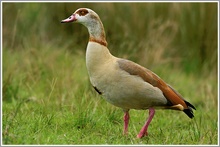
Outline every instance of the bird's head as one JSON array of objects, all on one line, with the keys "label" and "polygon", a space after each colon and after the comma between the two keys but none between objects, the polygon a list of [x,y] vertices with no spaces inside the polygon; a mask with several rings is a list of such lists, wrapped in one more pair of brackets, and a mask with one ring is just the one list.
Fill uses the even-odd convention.
[{"label": "bird's head", "polygon": [[93,24],[90,22],[93,22],[99,20],[99,16],[92,10],[88,8],[80,8],[76,10],[71,16],[66,19],[62,20],[61,23],[77,22],[82,24],[86,26],[89,24]]}]

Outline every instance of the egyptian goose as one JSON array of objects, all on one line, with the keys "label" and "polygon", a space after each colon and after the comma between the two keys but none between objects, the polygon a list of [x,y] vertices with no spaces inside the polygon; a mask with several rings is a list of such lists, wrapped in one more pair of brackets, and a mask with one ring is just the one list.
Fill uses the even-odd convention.
[{"label": "egyptian goose", "polygon": [[75,11],[70,17],[61,21],[61,23],[65,23],[74,22],[80,23],[87,27],[89,34],[89,40],[86,51],[86,64],[89,76],[91,83],[96,91],[100,94],[110,103],[114,105],[123,109],[124,113],[124,134],[127,134],[128,130],[129,117],[129,109],[135,109],[142,110],[149,109],[149,117],[137,136],[138,138],[142,138],[143,136],[147,135],[147,130],[150,123],[155,113],[155,108],[171,109],[183,111],[190,118],[194,117],[192,109],[196,110],[194,106],[185,100],[184,100],[182,96],[170,86],[164,82],[161,78],[151,71],[131,61],[124,59],[118,58],[112,55],[109,51],[107,47],[107,42],[105,37],[105,33],[103,25],[99,17],[93,10],[86,8],[80,8]]}]

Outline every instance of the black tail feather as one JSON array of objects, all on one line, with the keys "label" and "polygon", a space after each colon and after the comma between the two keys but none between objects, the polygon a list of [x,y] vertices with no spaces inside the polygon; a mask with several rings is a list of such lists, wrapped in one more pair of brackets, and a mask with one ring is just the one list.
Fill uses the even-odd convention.
[{"label": "black tail feather", "polygon": [[188,102],[184,100],[184,101],[188,107],[190,107],[194,109],[195,111],[196,109],[193,105]]},{"label": "black tail feather", "polygon": [[191,108],[187,109],[185,109],[183,110],[186,115],[192,119],[194,117],[193,112]]},{"label": "black tail feather", "polygon": [[193,114],[193,110],[192,109],[196,110],[196,109],[193,105],[188,102],[184,100],[184,101],[188,107],[188,109],[185,109],[183,110],[186,115],[191,118],[195,117],[194,116]]}]

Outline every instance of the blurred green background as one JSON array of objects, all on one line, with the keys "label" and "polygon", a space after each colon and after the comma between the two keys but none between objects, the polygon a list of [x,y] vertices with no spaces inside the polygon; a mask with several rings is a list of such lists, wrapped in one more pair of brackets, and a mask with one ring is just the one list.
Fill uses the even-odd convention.
[{"label": "blurred green background", "polygon": [[79,25],[65,24],[60,24],[61,20],[68,17],[79,7],[88,7],[95,10],[100,16],[105,28],[109,44],[109,48],[115,55],[122,56],[126,55],[130,58],[148,66],[154,66],[154,64],[172,64],[175,68],[179,68],[186,72],[199,73],[204,72],[217,71],[217,3],[3,3],[3,47],[15,50],[25,49],[28,46],[37,47],[49,44],[60,46],[65,46],[73,51],[85,49],[87,40],[81,38],[86,38],[88,34],[87,30],[83,27]]},{"label": "blurred green background", "polygon": [[[217,26],[218,3],[211,2],[207,3],[203,2],[153,3],[76,3],[70,2],[66,3],[32,2],[2,2],[2,19],[3,85],[3,144],[91,144],[95,143],[108,144],[176,144],[217,144],[217,111],[218,107],[217,90],[218,85],[217,70],[218,61]],[[60,21],[70,16],[79,7],[87,7],[93,9],[100,17],[105,28],[109,50],[114,56],[130,59],[150,69],[178,90],[190,102],[197,107],[196,116],[197,120],[193,126],[194,138],[187,133],[182,136],[169,134],[161,137],[159,132],[152,140],[148,139],[142,142],[136,140],[123,138],[114,138],[110,141],[103,136],[97,139],[85,138],[77,138],[65,136],[64,140],[53,140],[64,132],[44,129],[50,126],[61,128],[67,132],[73,132],[74,128],[62,128],[63,125],[68,126],[73,123],[78,131],[95,118],[100,118],[101,114],[107,111],[105,115],[111,117],[114,127],[123,122],[116,123],[123,113],[116,113],[118,109],[101,101],[101,106],[96,110],[97,101],[98,97],[91,87],[85,66],[85,51],[88,40],[88,32],[84,26],[77,24],[61,24]],[[172,116],[162,121],[165,114],[157,112],[157,116],[162,116],[157,122],[159,127],[163,123],[164,129],[169,132],[167,120],[173,120]],[[92,109],[95,113],[88,111],[81,120],[76,116],[84,116],[84,112],[77,107]],[[101,126],[97,120],[93,134]],[[178,137],[172,140],[166,139],[165,136]],[[150,131],[155,133],[156,128]],[[100,123],[107,120],[103,118]],[[182,132],[176,128],[177,133]],[[130,136],[135,136],[135,131]],[[185,122],[189,122],[187,117]],[[177,119],[181,122],[182,118]],[[164,138],[160,140],[156,138]]]}]

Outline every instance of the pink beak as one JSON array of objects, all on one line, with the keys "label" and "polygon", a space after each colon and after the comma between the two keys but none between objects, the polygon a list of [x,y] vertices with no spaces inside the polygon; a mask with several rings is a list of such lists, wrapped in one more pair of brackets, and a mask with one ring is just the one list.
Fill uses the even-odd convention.
[{"label": "pink beak", "polygon": [[73,22],[77,20],[75,16],[75,14],[72,14],[71,16],[66,19],[62,20],[61,23],[66,23]]}]

